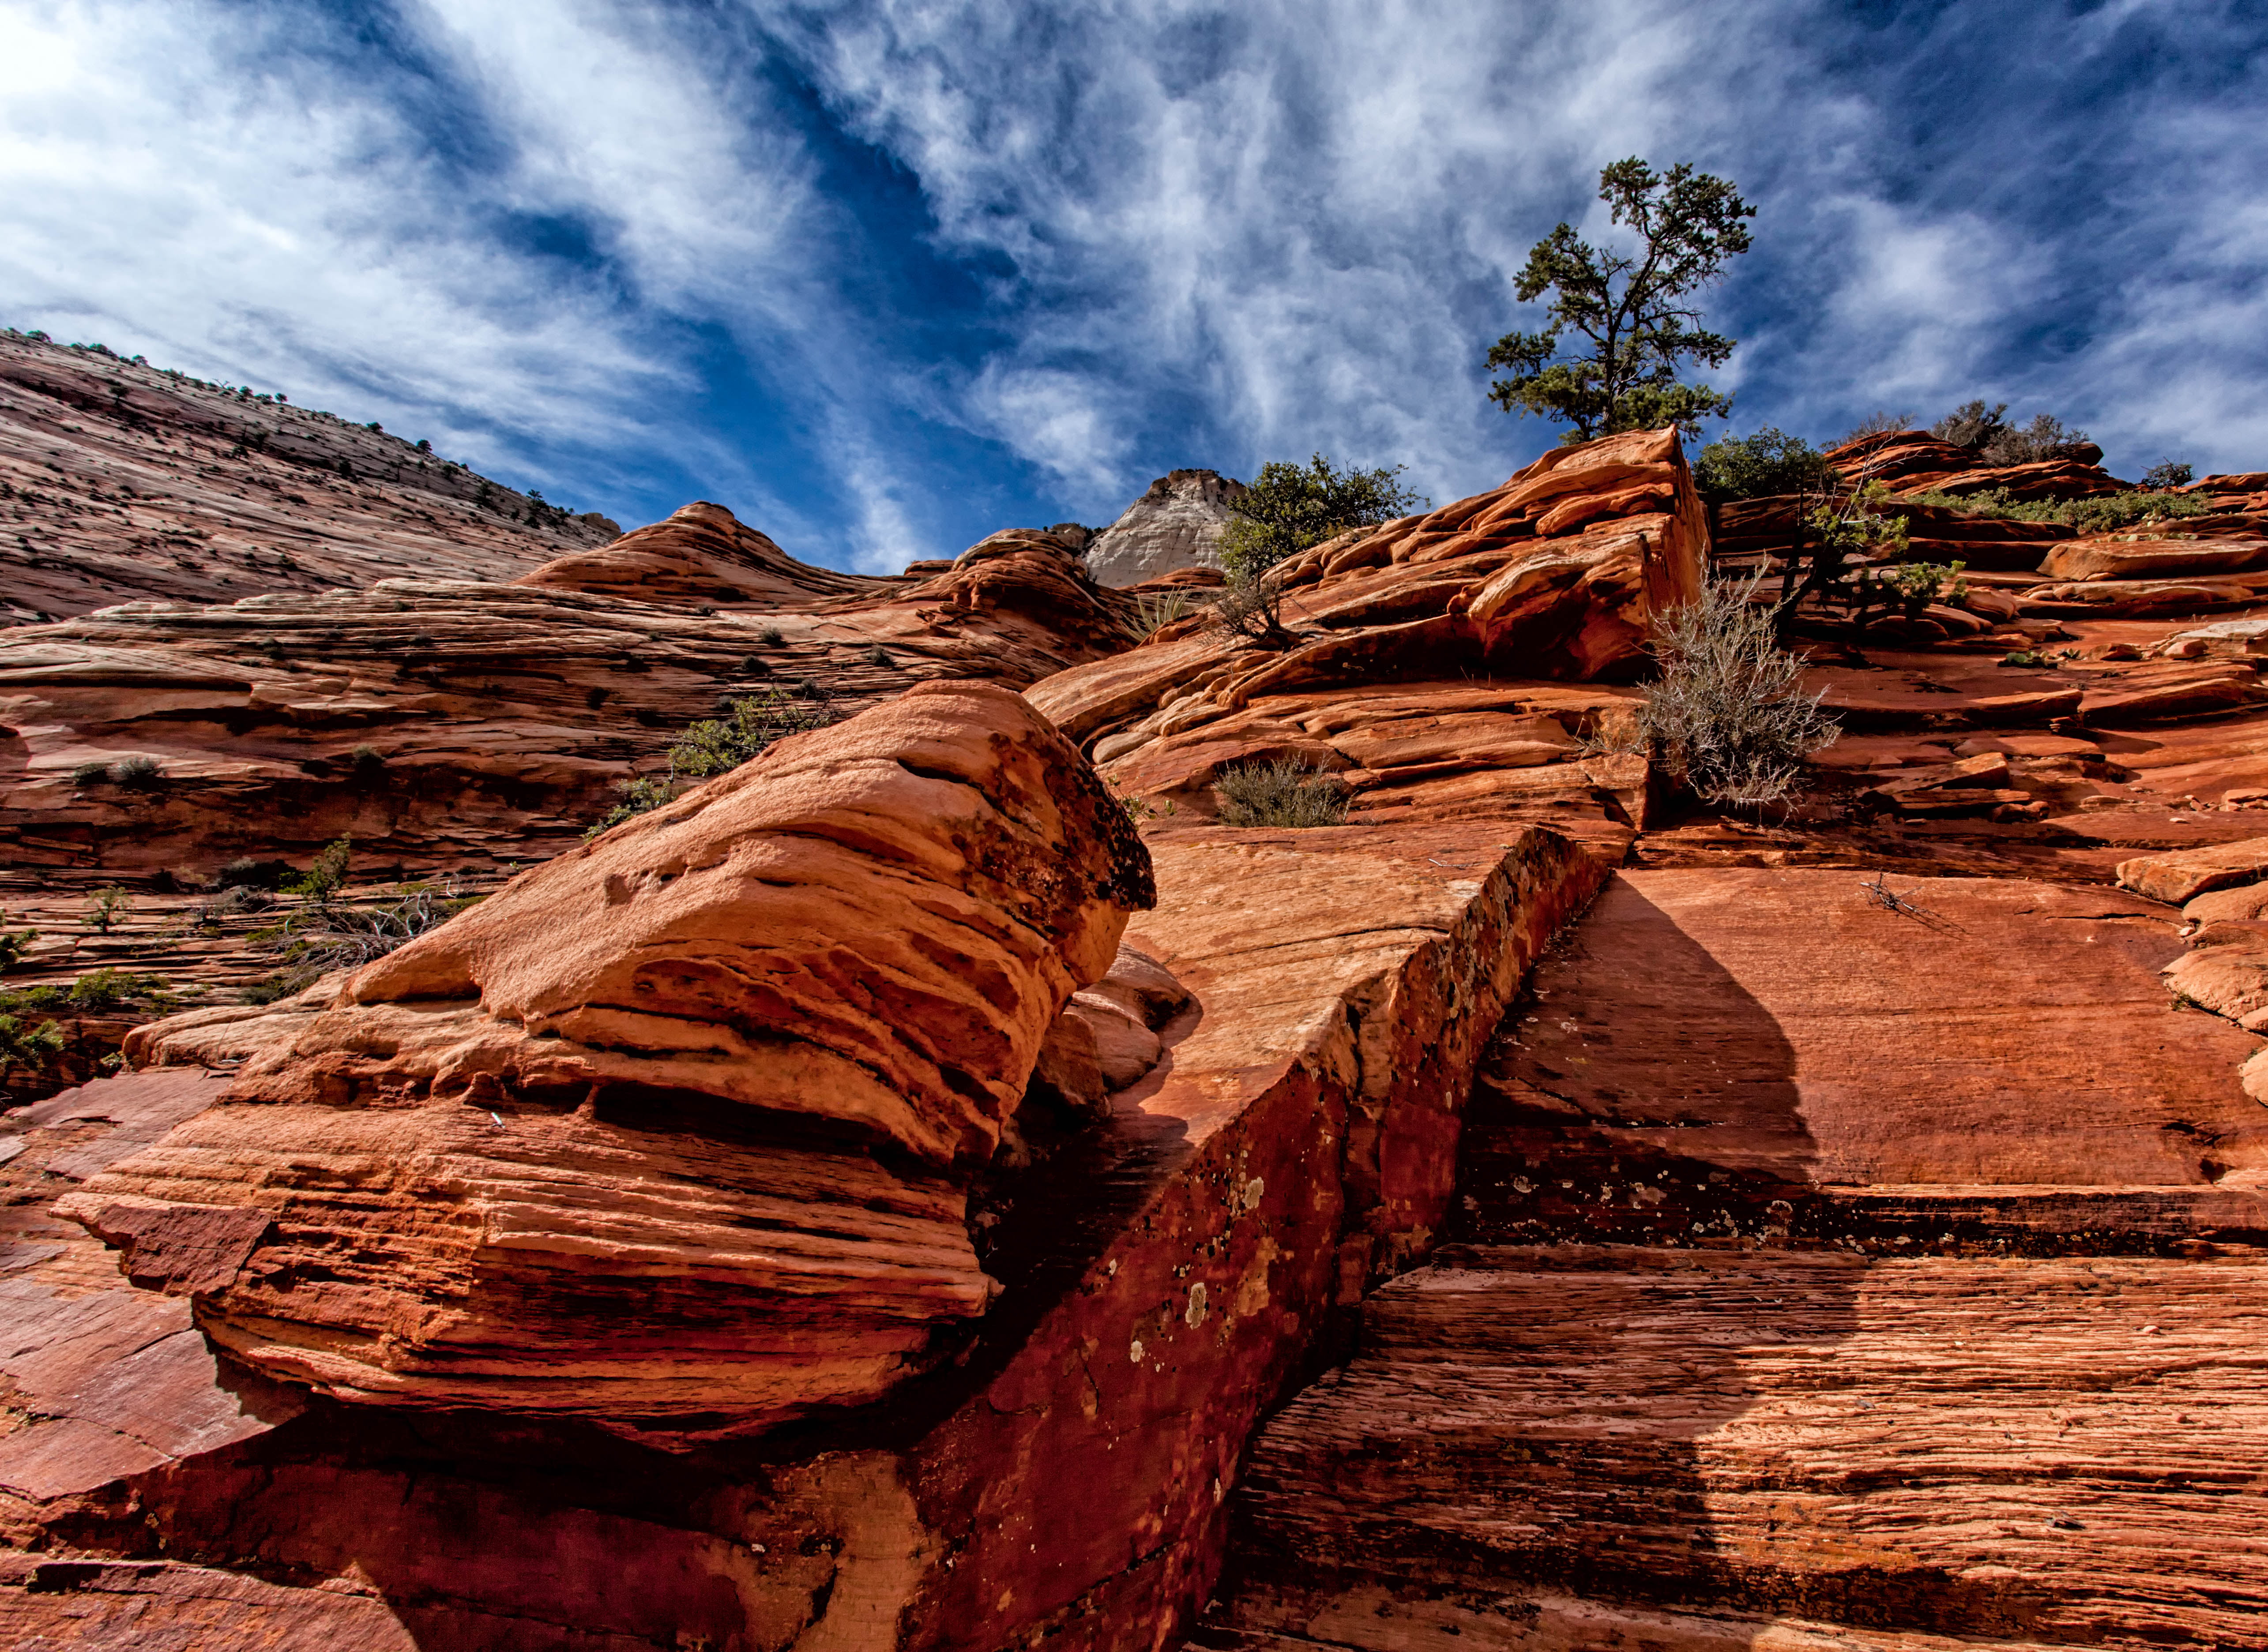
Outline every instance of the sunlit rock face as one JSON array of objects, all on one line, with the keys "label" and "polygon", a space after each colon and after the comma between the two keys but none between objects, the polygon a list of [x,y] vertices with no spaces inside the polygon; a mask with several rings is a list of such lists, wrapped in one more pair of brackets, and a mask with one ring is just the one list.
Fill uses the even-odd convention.
[{"label": "sunlit rock face", "polygon": [[1192,567],[1219,567],[1217,543],[1232,516],[1233,501],[1246,491],[1243,483],[1210,470],[1182,468],[1160,478],[1114,523],[1086,546],[1084,560],[1090,576],[1107,588],[1133,585]]},{"label": "sunlit rock face", "polygon": [[1129,914],[1152,902],[1148,855],[1092,769],[1020,697],[992,685],[931,684],[833,728],[784,740],[760,760],[521,877],[486,902],[363,971],[289,1043],[247,1061],[225,1101],[90,1182],[71,1211],[131,1253],[181,1258],[181,1277],[129,1257],[138,1280],[195,1291],[206,1335],[254,1369],[357,1400],[572,1415],[649,1435],[702,1435],[756,1429],[818,1405],[871,1399],[919,1368],[936,1327],[983,1312],[993,1292],[967,1230],[967,1190],[1011,1127],[1049,1027],[1075,992],[1106,976]]}]

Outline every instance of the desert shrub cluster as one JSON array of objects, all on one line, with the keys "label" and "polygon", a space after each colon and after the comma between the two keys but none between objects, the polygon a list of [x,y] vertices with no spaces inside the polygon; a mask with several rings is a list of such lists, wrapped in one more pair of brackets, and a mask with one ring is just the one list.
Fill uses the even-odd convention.
[{"label": "desert shrub cluster", "polygon": [[1779,646],[1771,608],[1754,601],[1755,584],[1711,583],[1698,599],[1668,614],[1653,644],[1660,674],[1646,687],[1636,725],[1637,738],[1675,777],[1708,802],[1757,807],[1783,800],[1793,789],[1806,755],[1834,743],[1840,728],[1820,710],[1820,696],[1801,690],[1802,661]]},{"label": "desert shrub cluster", "polygon": [[2042,412],[2021,427],[2007,422],[2007,403],[1989,407],[1980,399],[1967,402],[1934,423],[1930,433],[1941,440],[1975,453],[1983,464],[2006,466],[2068,457],[2089,442],[2085,431],[2066,427],[2054,415]]},{"label": "desert shrub cluster", "polygon": [[1927,491],[1900,495],[1903,503],[1948,508],[1970,515],[2013,520],[2066,525],[2085,534],[2111,532],[2152,521],[2169,521],[2213,513],[2215,507],[2210,500],[2198,496],[2146,490],[2119,493],[2083,499],[2028,501],[2013,499],[2005,489],[1991,489],[1962,496]]},{"label": "desert shrub cluster", "polygon": [[1228,826],[1307,828],[1344,824],[1351,797],[1345,785],[1320,767],[1292,758],[1270,761],[1241,765],[1223,770],[1215,783],[1219,822]]}]

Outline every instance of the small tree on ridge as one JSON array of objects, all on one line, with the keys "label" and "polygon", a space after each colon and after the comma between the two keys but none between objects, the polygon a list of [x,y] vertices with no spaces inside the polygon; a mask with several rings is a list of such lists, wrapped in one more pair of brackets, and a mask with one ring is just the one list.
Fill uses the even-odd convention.
[{"label": "small tree on ridge", "polygon": [[[1637,231],[1642,246],[1629,255],[1592,246],[1565,221],[1533,248],[1515,289],[1522,304],[1552,292],[1548,327],[1541,333],[1507,333],[1489,350],[1486,365],[1511,372],[1492,385],[1491,396],[1506,410],[1558,416],[1572,425],[1562,440],[1585,441],[1619,431],[1675,423],[1695,434],[1699,418],[1726,415],[1731,399],[1703,385],[1679,382],[1679,368],[1688,359],[1720,368],[1738,341],[1697,327],[1701,312],[1689,297],[1718,278],[1727,260],[1750,248],[1744,220],[1756,215],[1731,182],[1680,163],[1661,174],[1637,157],[1602,168],[1599,193],[1615,222]],[[1585,354],[1559,360],[1561,334],[1570,329],[1588,342]]]}]

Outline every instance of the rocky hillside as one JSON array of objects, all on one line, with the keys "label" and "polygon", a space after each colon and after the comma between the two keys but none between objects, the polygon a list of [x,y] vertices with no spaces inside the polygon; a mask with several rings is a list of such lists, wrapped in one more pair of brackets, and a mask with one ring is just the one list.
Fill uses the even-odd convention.
[{"label": "rocky hillside", "polygon": [[[1859,1652],[2245,1646],[2268,1610],[2257,1327],[2268,1311],[2268,588],[2256,535],[2162,521],[2104,532],[1942,503],[1952,472],[1916,470],[1915,542],[1977,547],[1970,581],[1861,627],[1826,606],[1798,614],[1805,686],[1843,725],[1778,809],[1700,807],[1633,733],[1653,635],[1713,573],[1775,572],[1782,503],[1705,508],[1671,430],[1557,451],[1485,494],[1316,547],[1285,567],[1284,635],[1256,636],[1094,584],[1064,536],[1017,531],[894,581],[808,569],[714,504],[503,581],[407,580],[210,606],[156,603],[13,633],[0,648],[10,912],[42,901],[25,969],[77,1032],[80,1079],[0,1123],[0,1628],[12,1643],[412,1648],[1406,1652],[1440,1647]],[[705,710],[770,689],[842,713],[583,843],[591,813]],[[242,990],[290,945],[436,894],[482,902],[280,993]],[[342,833],[366,874],[439,873],[424,892],[310,885],[232,898],[220,863],[269,852],[304,872]],[[209,988],[199,1003],[129,1002],[92,967],[173,959]]]},{"label": "rocky hillside", "polygon": [[388,577],[507,580],[574,547],[603,543],[620,529],[597,514],[576,516],[509,489],[404,439],[242,386],[220,385],[118,356],[99,345],[63,345],[9,330],[0,334],[0,624],[49,621],[144,598],[221,604],[254,594],[356,590]]}]

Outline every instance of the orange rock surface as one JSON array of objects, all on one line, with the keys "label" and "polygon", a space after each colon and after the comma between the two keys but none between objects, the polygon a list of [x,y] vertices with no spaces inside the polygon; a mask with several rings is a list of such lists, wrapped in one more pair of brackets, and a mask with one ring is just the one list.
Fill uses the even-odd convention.
[{"label": "orange rock surface", "polygon": [[1884,907],[1846,870],[1695,870],[1625,875],[1548,959],[1492,1052],[1472,1105],[1455,1246],[1369,1298],[1355,1356],[1265,1427],[1238,1496],[1228,1582],[1195,1642],[1207,1647],[1623,1646],[1702,1648],[2226,1645],[2245,1642],[2268,1601],[2268,1571],[2250,1539],[2262,1462],[2251,1347],[2268,1301],[2258,1248],[2268,1234],[2268,1115],[2237,1089],[2228,1059],[2251,1040],[2209,1017],[2169,1011],[2154,966],[2180,943],[2133,898],[1975,878],[1898,882],[1914,913]]},{"label": "orange rock surface", "polygon": [[144,598],[221,604],[269,591],[313,593],[367,585],[387,576],[504,581],[566,551],[609,540],[620,531],[603,517],[539,510],[532,499],[376,429],[96,351],[38,341],[10,330],[0,333],[0,625],[61,619]]},{"label": "orange rock surface", "polygon": [[[246,1064],[221,1105],[92,1179],[69,1208],[138,1265],[156,1247],[196,1254],[201,1327],[261,1371],[362,1399],[582,1415],[620,1428],[747,1430],[818,1405],[870,1399],[914,1369],[937,1322],[979,1314],[992,1295],[965,1227],[965,1186],[1013,1118],[1047,1025],[1075,991],[1105,975],[1129,913],[1153,900],[1146,855],[1079,756],[1005,689],[938,683],[833,728],[784,740],[761,759],[518,880],[487,902],[357,973],[294,1040]],[[222,1264],[180,1235],[219,1213],[239,1244]]]},{"label": "orange rock surface", "polygon": [[[694,505],[607,548],[569,555],[512,584],[383,580],[367,591],[269,595],[214,609],[160,603],[129,605],[66,624],[0,630],[0,855],[70,874],[172,871],[202,877],[239,855],[304,859],[333,838],[351,837],[365,865],[475,870],[559,852],[607,808],[612,784],[653,765],[681,730],[733,697],[779,690],[854,709],[925,679],[983,677],[1020,685],[1124,646],[1121,599],[1084,583],[1068,547],[1044,534],[998,534],[928,580],[862,580],[794,562],[715,505]],[[158,782],[138,789],[82,773],[139,757],[159,765]],[[654,588],[622,596],[618,578],[651,575]]]}]

